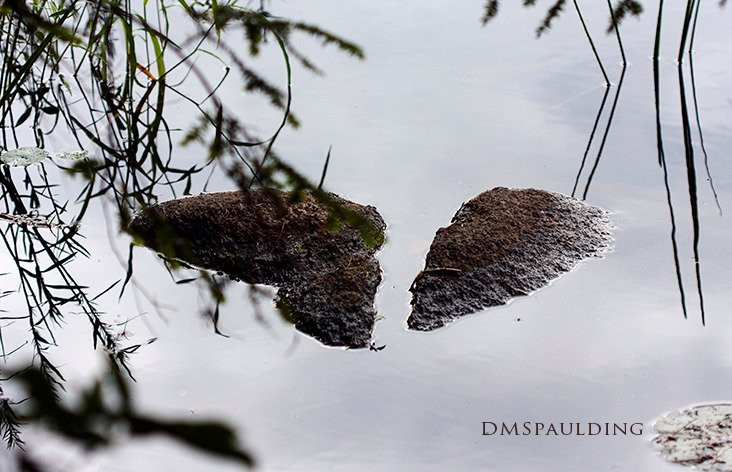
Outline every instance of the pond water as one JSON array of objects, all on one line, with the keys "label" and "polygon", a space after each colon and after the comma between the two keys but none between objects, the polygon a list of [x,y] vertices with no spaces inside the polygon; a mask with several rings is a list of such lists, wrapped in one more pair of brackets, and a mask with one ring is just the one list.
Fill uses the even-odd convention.
[{"label": "pond water", "polygon": [[[657,159],[652,59],[656,9],[652,4],[640,20],[628,19],[620,27],[629,63],[607,139],[585,201],[612,211],[616,248],[603,259],[587,261],[540,291],[428,333],[407,331],[411,286],[438,227],[446,226],[463,201],[497,185],[571,193],[605,88],[602,76],[571,6],[544,37],[535,40],[534,29],[546,11],[506,3],[493,23],[480,27],[481,5],[446,2],[342,2],[321,0],[273,4],[273,11],[328,27],[362,45],[367,58],[360,62],[307,41],[304,48],[327,73],[321,78],[296,67],[293,72],[294,110],[303,124],[299,130],[285,129],[277,143],[279,153],[317,182],[329,146],[334,146],[325,187],[351,200],[376,206],[387,223],[387,243],[378,254],[383,271],[374,341],[383,351],[329,349],[282,322],[269,302],[259,305],[266,324],[256,319],[244,287],[232,287],[222,309],[219,336],[201,319],[202,295],[189,285],[174,285],[155,254],[139,248],[135,254],[135,281],[167,308],[158,313],[145,298],[130,291],[119,302],[114,295],[102,299],[104,309],[123,318],[147,313],[128,324],[134,341],[159,338],[132,356],[135,400],[142,410],[168,417],[221,418],[236,425],[263,470],[483,470],[560,471],[613,470],[651,471],[678,470],[657,457],[650,443],[654,418],[690,404],[730,400],[732,377],[730,245],[732,108],[729,12],[708,1],[701,6],[695,42],[694,75],[705,148],[722,212],[718,211],[704,166],[696,125],[692,121],[699,215],[699,266],[706,326],[703,322],[693,252],[694,231],[683,137],[676,51],[683,17],[683,2],[667,2],[660,65],[661,117],[680,271],[688,317],[684,319],[671,237],[672,229],[663,169]],[[75,449],[62,449],[44,433],[32,431],[27,440],[36,455],[66,461],[83,471],[177,470],[236,471],[234,464],[200,455],[160,438],[129,442],[88,458]],[[482,436],[482,422],[637,422],[645,424],[643,436]],[[77,279],[102,286],[125,275],[111,249],[104,214],[95,207],[84,222],[85,243],[93,258],[75,264]],[[615,37],[606,33],[607,7],[583,2],[588,24],[613,84],[579,186],[582,195],[616,93],[622,65]],[[92,376],[99,359],[89,355],[89,331],[83,320],[71,320],[61,333],[56,356],[73,387]],[[241,110],[241,118],[265,134],[276,118],[267,105],[244,97],[233,82],[224,93],[228,105]],[[257,64],[276,80],[284,76],[281,58],[274,45]],[[119,236],[110,243],[125,255],[130,240]],[[219,190],[234,188],[222,177],[209,187]],[[685,69],[687,99],[691,105],[690,73]]]}]

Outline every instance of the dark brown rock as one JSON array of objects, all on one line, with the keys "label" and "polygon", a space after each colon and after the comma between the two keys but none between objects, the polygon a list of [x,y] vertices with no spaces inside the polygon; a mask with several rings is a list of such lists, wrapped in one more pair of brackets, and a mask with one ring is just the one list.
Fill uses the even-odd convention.
[{"label": "dark brown rock", "polygon": [[329,229],[333,221],[332,209],[305,193],[299,201],[291,201],[292,194],[270,189],[205,194],[156,204],[135,216],[130,225],[130,231],[141,238],[146,245],[199,267],[223,272],[232,277],[250,283],[273,285],[279,288],[280,305],[290,308],[297,329],[330,346],[368,347],[375,320],[374,299],[381,277],[380,265],[373,255],[383,241],[384,221],[374,207],[359,205],[331,194],[327,196],[346,213],[369,223],[377,238],[367,245],[360,231],[346,224],[341,224],[338,230]]},{"label": "dark brown rock", "polygon": [[599,256],[611,246],[610,223],[606,212],[599,208],[586,205],[568,196],[534,189],[508,189],[499,187],[483,193],[462,205],[453,218],[449,227],[439,229],[426,257],[425,269],[417,276],[410,290],[413,294],[412,309],[408,324],[411,329],[427,331],[438,328],[460,317],[479,311],[484,308],[505,304],[513,297],[525,295],[546,285],[550,280],[571,269],[579,262],[588,257]]}]

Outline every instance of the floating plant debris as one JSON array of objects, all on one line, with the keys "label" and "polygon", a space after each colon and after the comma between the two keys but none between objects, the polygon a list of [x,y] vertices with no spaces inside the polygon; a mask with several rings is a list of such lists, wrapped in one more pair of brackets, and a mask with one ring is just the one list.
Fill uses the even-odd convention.
[{"label": "floating plant debris", "polygon": [[611,246],[612,240],[607,212],[599,208],[586,205],[568,196],[534,189],[509,189],[499,187],[483,193],[462,205],[448,227],[439,229],[426,257],[425,269],[417,276],[410,290],[413,294],[412,309],[408,324],[411,329],[426,331],[441,327],[458,318],[479,311],[483,308],[505,304],[513,297],[528,294],[548,284],[550,280],[569,270],[588,257],[599,257]]},{"label": "floating plant debris", "polygon": [[28,166],[43,161],[48,155],[46,151],[42,149],[34,147],[21,147],[15,149],[3,152],[0,156],[0,163],[12,166]]},{"label": "floating plant debris", "polygon": [[131,232],[142,239],[144,244],[163,253],[204,268],[223,272],[232,277],[250,283],[273,285],[279,288],[278,307],[291,313],[296,328],[329,346],[368,347],[375,320],[374,298],[381,279],[380,265],[373,255],[383,242],[384,221],[374,207],[359,205],[329,193],[330,198],[349,213],[369,223],[376,235],[369,242],[361,231],[345,223],[336,231],[331,230],[333,219],[329,209],[307,193],[293,203],[290,193],[269,189],[204,194],[170,201],[151,206],[134,217],[130,226]]},{"label": "floating plant debris", "polygon": [[1,212],[0,213],[0,222],[3,222],[16,225],[23,225],[38,228],[61,229],[70,228],[78,223],[71,225],[56,222],[49,218],[40,217],[31,215],[13,215]]},{"label": "floating plant debris", "polygon": [[50,153],[49,156],[56,159],[69,160],[74,161],[83,159],[89,157],[89,152],[86,150],[82,150],[78,151],[64,151],[60,152]]},{"label": "floating plant debris", "polygon": [[652,442],[663,458],[667,461],[704,471],[727,472],[732,472],[732,404],[714,404],[694,407],[671,413],[658,420],[653,426],[658,435],[653,438]]},{"label": "floating plant debris", "polygon": [[0,154],[0,163],[17,167],[23,167],[32,165],[40,162],[50,157],[53,158],[67,160],[78,160],[88,157],[89,153],[85,150],[77,151],[68,151],[52,153],[40,148],[34,147],[22,147],[6,151]]}]

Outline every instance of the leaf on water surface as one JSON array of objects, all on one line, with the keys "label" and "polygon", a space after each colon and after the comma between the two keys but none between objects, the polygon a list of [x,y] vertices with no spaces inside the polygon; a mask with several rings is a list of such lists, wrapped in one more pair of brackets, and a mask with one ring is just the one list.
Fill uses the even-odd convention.
[{"label": "leaf on water surface", "polygon": [[55,222],[50,219],[28,215],[14,215],[0,212],[0,222],[18,225],[26,225],[31,227],[56,229],[61,228],[70,228],[71,226]]},{"label": "leaf on water surface", "polygon": [[38,163],[49,157],[57,159],[69,160],[74,161],[83,159],[89,157],[89,151],[85,150],[73,151],[67,151],[51,153],[43,149],[35,147],[22,147],[4,152],[0,155],[0,163],[17,167],[24,167]]},{"label": "leaf on water surface", "polygon": [[658,435],[651,441],[666,461],[705,471],[724,472],[732,472],[732,404],[715,404],[699,406],[671,413],[658,420],[653,426]]},{"label": "leaf on water surface", "polygon": [[51,153],[50,157],[57,159],[69,160],[74,161],[83,159],[89,157],[89,151],[85,150],[80,150],[78,151],[71,151]]},{"label": "leaf on water surface", "polygon": [[0,163],[13,166],[28,166],[43,161],[48,155],[45,150],[35,147],[22,147],[4,152],[0,155]]}]

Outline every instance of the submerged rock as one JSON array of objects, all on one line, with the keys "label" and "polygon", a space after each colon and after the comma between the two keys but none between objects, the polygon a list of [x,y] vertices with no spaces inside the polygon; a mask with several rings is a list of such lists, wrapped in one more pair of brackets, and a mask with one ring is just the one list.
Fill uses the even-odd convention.
[{"label": "submerged rock", "polygon": [[705,471],[732,472],[732,404],[716,404],[699,406],[671,413],[660,419],[653,425],[657,435],[652,440],[654,445],[664,459],[670,462]]},{"label": "submerged rock", "polygon": [[427,331],[441,327],[458,318],[479,311],[483,308],[505,304],[513,297],[528,294],[548,284],[550,280],[571,269],[581,260],[593,256],[598,257],[611,246],[610,222],[606,212],[599,208],[586,205],[568,196],[534,189],[508,189],[499,187],[483,193],[462,205],[448,227],[439,229],[426,257],[425,269],[418,275],[410,289],[412,293],[412,312],[408,320],[409,329]]},{"label": "submerged rock", "polygon": [[149,207],[131,221],[130,230],[152,248],[200,267],[223,272],[232,277],[253,284],[266,284],[278,287],[278,306],[290,312],[297,329],[330,346],[368,347],[375,320],[374,299],[381,277],[380,266],[374,254],[383,241],[384,221],[374,207],[358,205],[329,193],[329,198],[340,206],[344,213],[368,223],[373,237],[368,245],[359,229],[344,224],[336,231],[329,229],[333,222],[330,209],[307,193],[298,201],[290,201],[291,194],[271,189],[250,190],[206,194],[169,201]]}]

